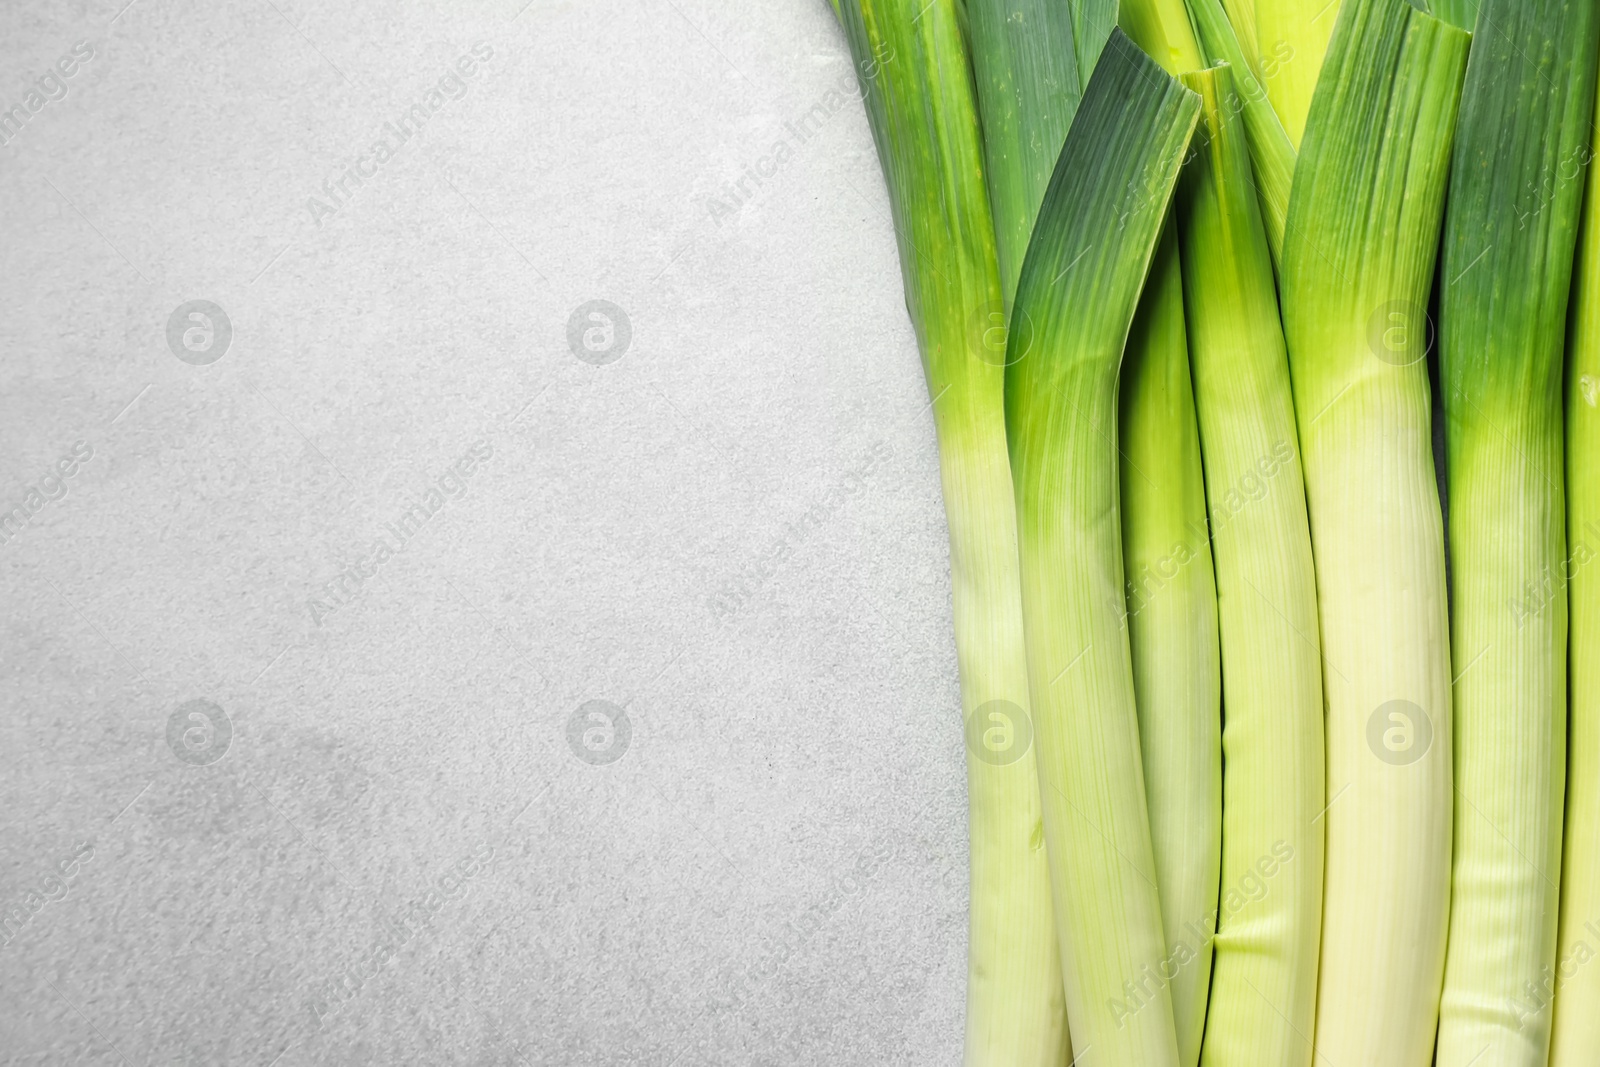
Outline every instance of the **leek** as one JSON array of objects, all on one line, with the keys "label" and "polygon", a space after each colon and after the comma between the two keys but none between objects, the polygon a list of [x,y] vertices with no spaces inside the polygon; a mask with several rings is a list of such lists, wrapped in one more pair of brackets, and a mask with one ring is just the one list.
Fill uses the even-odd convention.
[{"label": "leek", "polygon": [[1442,256],[1440,356],[1448,449],[1449,533],[1452,563],[1456,814],[1450,928],[1437,1047],[1438,1067],[1545,1067],[1550,1031],[1549,1000],[1528,1002],[1555,963],[1566,750],[1566,605],[1562,385],[1566,315],[1582,190],[1574,160],[1586,149],[1595,95],[1596,6],[1591,0],[1483,0],[1462,94]]},{"label": "leek", "polygon": [[1191,354],[1216,567],[1224,684],[1223,887],[1202,1064],[1309,1064],[1315,1013],[1323,870],[1322,808],[1325,803],[1322,675],[1314,568],[1288,364],[1265,228],[1250,183],[1245,138],[1228,116],[1230,70],[1223,69],[1182,79],[1204,100],[1197,152],[1185,171],[1177,203]]},{"label": "leek", "polygon": [[1342,1067],[1424,1067],[1431,1059],[1444,961],[1451,847],[1450,666],[1442,521],[1432,453],[1430,398],[1422,323],[1434,267],[1468,35],[1397,0],[1345,0],[1312,105],[1293,181],[1281,278],[1283,310],[1316,564],[1327,711],[1326,875],[1315,1045],[1317,1062]]},{"label": "leek", "polygon": [[966,1053],[967,1065],[1061,1065],[1067,1056],[1064,1010],[1037,778],[1032,752],[1017,750],[1029,713],[1014,511],[1003,411],[1004,360],[985,345],[989,314],[1002,300],[992,218],[984,182],[977,114],[955,0],[845,0],[840,6],[889,193],[898,240],[907,306],[915,327],[930,391],[950,538],[950,566],[963,715],[967,726],[971,882]]},{"label": "leek", "polygon": [[1169,983],[1181,1064],[1191,1067],[1198,1062],[1211,974],[1211,931],[1217,903],[1222,813],[1220,683],[1216,590],[1205,512],[1204,485],[1185,331],[1183,279],[1175,228],[1168,218],[1124,353],[1119,398],[1121,520],[1128,603],[1128,634],[1156,878],[1169,959],[1183,959]]},{"label": "leek", "polygon": [[1554,1017],[1550,1067],[1590,1067],[1600,1060],[1600,872],[1600,168],[1593,160],[1600,151],[1600,132],[1595,132],[1587,153],[1562,162],[1562,174],[1571,174],[1575,164],[1587,164],[1587,187],[1576,280],[1572,292],[1566,379],[1566,478],[1568,542],[1571,548],[1566,571],[1570,616],[1570,745],[1560,928],[1556,966],[1529,995],[1537,1008],[1554,992]]},{"label": "leek", "polygon": [[1035,708],[1035,739],[1069,1020],[1081,1067],[1134,1064],[1144,1067],[1176,1067],[1178,1052],[1168,981],[1181,960],[1168,959],[1155,876],[1125,617],[1117,458],[1117,382],[1124,345],[1199,103],[1118,32],[1113,32],[1092,77],[1044,199],[1019,282],[1015,314],[1029,317],[1031,346],[1011,331],[1006,384],[1006,422],[1014,476],[1030,686]]},{"label": "leek", "polygon": [[[1217,637],[1216,596],[1185,327],[1183,277],[1175,228],[1169,215],[1124,353],[1119,393],[1121,521],[1128,605],[1128,633],[1153,852],[1168,958],[1186,957],[1168,980],[1181,1065],[1192,1067],[1198,1062],[1208,996],[1221,845],[1220,656]],[[1182,0],[1133,0],[1120,8],[1119,19],[1128,36],[1172,74],[1196,70],[1204,63]]]}]

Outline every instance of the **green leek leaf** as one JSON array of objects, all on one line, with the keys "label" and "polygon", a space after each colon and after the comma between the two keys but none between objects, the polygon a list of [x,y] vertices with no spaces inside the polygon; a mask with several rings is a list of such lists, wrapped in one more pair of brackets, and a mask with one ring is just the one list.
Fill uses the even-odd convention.
[{"label": "green leek leaf", "polygon": [[1113,33],[1097,65],[1046,194],[1019,283],[1016,312],[1030,328],[1010,331],[1006,391],[1007,429],[1015,484],[1029,676],[1035,711],[1035,738],[1069,1019],[1081,1066],[1176,1067],[1178,1050],[1168,986],[1159,976],[1167,960],[1145,795],[1127,629],[1118,498],[1117,382],[1125,342],[1198,109],[1198,101],[1118,32]]},{"label": "green leek leaf", "polygon": [[986,175],[992,202],[1006,310],[1010,306],[1040,203],[1098,53],[1097,49],[1080,72],[1075,42],[1074,9],[1089,5],[1114,6],[1107,0],[967,0],[973,65],[983,129]]}]

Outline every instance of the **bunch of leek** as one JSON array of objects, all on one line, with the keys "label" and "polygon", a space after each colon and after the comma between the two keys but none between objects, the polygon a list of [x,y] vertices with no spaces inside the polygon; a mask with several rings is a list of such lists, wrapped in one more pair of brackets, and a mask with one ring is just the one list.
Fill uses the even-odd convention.
[{"label": "bunch of leek", "polygon": [[[1593,159],[1600,14],[1592,0],[1437,0],[1437,18],[1418,0],[839,0],[893,206],[907,300],[930,384],[945,492],[971,803],[972,887],[966,1061],[970,1065],[1515,1067],[1596,1062],[1599,1046],[1600,962],[1600,354],[1600,182]],[[1032,746],[999,760],[980,743],[994,724],[1021,725]],[[1441,326],[1437,373],[1431,374],[1433,306]]]}]

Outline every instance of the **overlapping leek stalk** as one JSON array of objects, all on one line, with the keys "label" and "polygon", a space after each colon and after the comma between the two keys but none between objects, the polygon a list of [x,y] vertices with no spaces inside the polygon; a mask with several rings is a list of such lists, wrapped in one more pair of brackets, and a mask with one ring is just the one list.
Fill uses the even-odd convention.
[{"label": "overlapping leek stalk", "polygon": [[1308,1065],[1312,1052],[1323,876],[1324,737],[1322,671],[1315,576],[1289,371],[1266,232],[1251,184],[1244,133],[1228,114],[1230,70],[1223,68],[1182,78],[1204,101],[1194,157],[1185,169],[1177,201],[1190,346],[1216,566],[1225,705],[1221,901],[1216,916],[1215,961],[1201,1063],[1221,1065]]},{"label": "overlapping leek stalk", "polygon": [[1442,521],[1434,467],[1424,321],[1436,253],[1468,35],[1397,0],[1345,0],[1309,116],[1292,189],[1280,282],[1316,563],[1327,708],[1327,863],[1315,1041],[1317,1062],[1343,1067],[1425,1067],[1432,1058],[1447,929],[1452,814],[1449,645]]},{"label": "overlapping leek stalk", "polygon": [[[1183,278],[1175,227],[1168,216],[1124,352],[1119,397],[1121,520],[1128,605],[1128,631],[1155,866],[1169,958],[1186,957],[1168,981],[1181,1064],[1192,1067],[1198,1062],[1208,993],[1221,844],[1220,656],[1217,639],[1216,596],[1185,326]],[[1119,22],[1132,40],[1173,75],[1204,65],[1182,0],[1132,0],[1119,8]]]},{"label": "overlapping leek stalk", "polygon": [[[1475,28],[1479,8],[1480,0],[1433,0],[1430,7],[1432,14],[1459,27],[1470,31]],[[1495,31],[1487,25],[1483,28]]]},{"label": "overlapping leek stalk", "polygon": [[1483,0],[1461,100],[1443,246],[1440,338],[1453,586],[1455,817],[1450,930],[1438,1036],[1437,1067],[1545,1067],[1549,1048],[1550,1004],[1529,997],[1555,965],[1567,730],[1567,622],[1562,390],[1567,306],[1583,187],[1577,161],[1587,149],[1595,92],[1597,5],[1563,0]]},{"label": "overlapping leek stalk", "polygon": [[1588,1067],[1600,1061],[1600,161],[1600,133],[1596,131],[1587,154],[1563,164],[1569,174],[1574,163],[1586,162],[1587,189],[1571,311],[1566,376],[1566,481],[1569,558],[1566,572],[1570,618],[1570,734],[1560,929],[1555,969],[1528,993],[1536,1008],[1554,992],[1554,1020],[1549,1067]]},{"label": "overlapping leek stalk", "polygon": [[[1231,29],[1236,33],[1251,75],[1259,79],[1259,57],[1256,50],[1257,31],[1256,20],[1256,0],[1222,0],[1222,6]],[[1234,75],[1236,81],[1241,75],[1236,71]]]},{"label": "overlapping leek stalk", "polygon": [[1205,64],[1184,0],[1123,0],[1118,11],[1119,25],[1135,43],[1170,74],[1179,74],[1201,69]]},{"label": "overlapping leek stalk", "polygon": [[966,1063],[972,1065],[1059,1067],[1067,1056],[1063,1001],[1034,758],[1026,740],[1030,723],[1013,500],[1003,409],[1004,355],[984,343],[1002,296],[972,83],[954,0],[845,0],[840,6],[890,195],[906,293],[929,384],[950,536],[953,603],[964,720],[967,724],[971,878]]},{"label": "overlapping leek stalk", "polygon": [[1340,0],[1256,0],[1254,7],[1257,61],[1256,68],[1292,146],[1298,149],[1301,145],[1326,52],[1340,12]]},{"label": "overlapping leek stalk", "polygon": [[1169,986],[1181,1064],[1191,1067],[1198,1062],[1211,974],[1211,934],[1216,916],[1222,828],[1221,701],[1216,592],[1185,326],[1183,277],[1175,228],[1168,217],[1124,352],[1119,401],[1121,520],[1128,606],[1128,631],[1154,861],[1169,959],[1180,960]]},{"label": "overlapping leek stalk", "polygon": [[1168,959],[1154,868],[1125,616],[1118,479],[1117,382],[1124,344],[1199,105],[1198,100],[1114,31],[1095,70],[1046,193],[1022,272],[1014,313],[1030,323],[1029,342],[1012,329],[1006,387],[1006,419],[1015,485],[1029,677],[1035,712],[1035,737],[1068,1012],[1080,1066],[1177,1067],[1178,1051],[1168,982],[1180,962]]},{"label": "overlapping leek stalk", "polygon": [[[1224,124],[1237,117],[1243,123],[1251,157],[1253,185],[1257,197],[1274,266],[1281,264],[1283,238],[1296,153],[1256,71],[1253,42],[1247,46],[1246,28],[1232,23],[1220,0],[1187,0],[1190,17],[1201,50],[1210,62],[1230,65],[1230,88],[1221,96],[1220,118]],[[1246,6],[1249,16],[1253,21],[1253,7]],[[1249,33],[1255,32],[1252,20]]]}]

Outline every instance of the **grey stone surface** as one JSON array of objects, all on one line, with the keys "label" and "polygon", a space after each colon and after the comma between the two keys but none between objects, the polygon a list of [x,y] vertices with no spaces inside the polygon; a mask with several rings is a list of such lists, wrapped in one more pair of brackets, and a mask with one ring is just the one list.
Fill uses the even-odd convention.
[{"label": "grey stone surface", "polygon": [[0,9],[0,107],[19,106],[0,147],[0,512],[20,508],[0,542],[0,910],[0,1061],[9,1064],[941,1064],[959,1059],[966,909],[964,790],[944,532],[931,421],[901,292],[886,199],[842,39],[823,0],[730,6],[714,0],[312,4],[306,0],[98,0]]}]

